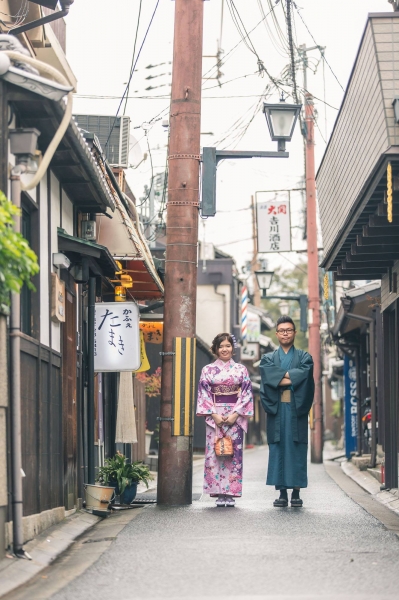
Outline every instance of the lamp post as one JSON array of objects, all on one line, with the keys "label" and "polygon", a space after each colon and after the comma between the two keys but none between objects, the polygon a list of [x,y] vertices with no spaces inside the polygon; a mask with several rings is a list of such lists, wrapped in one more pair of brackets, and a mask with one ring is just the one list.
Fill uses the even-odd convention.
[{"label": "lamp post", "polygon": [[213,147],[204,147],[202,153],[202,192],[201,213],[203,217],[215,216],[216,212],[216,178],[217,166],[220,161],[228,159],[257,158],[289,158],[289,153],[285,151],[286,142],[291,141],[294,130],[302,105],[292,104],[288,104],[282,99],[278,104],[270,104],[264,103],[263,109],[272,141],[278,141],[278,146],[277,151],[248,151],[218,150]]},{"label": "lamp post", "polygon": [[259,288],[262,292],[262,299],[265,299],[267,296],[267,291],[271,286],[272,280],[274,273],[273,271],[257,270],[255,273]]}]

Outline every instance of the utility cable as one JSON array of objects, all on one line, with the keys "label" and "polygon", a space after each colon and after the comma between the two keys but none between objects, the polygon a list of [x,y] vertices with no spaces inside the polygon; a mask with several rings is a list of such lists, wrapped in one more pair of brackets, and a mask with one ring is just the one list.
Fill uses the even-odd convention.
[{"label": "utility cable", "polygon": [[343,92],[344,91],[345,91],[343,86],[341,84],[328,61],[327,61],[324,51],[322,51],[320,46],[317,43],[315,39],[304,20],[297,5],[294,2],[294,5],[299,16],[301,20],[312,39],[314,43],[319,49],[321,53],[323,59],[329,68],[334,77],[341,88]]},{"label": "utility cable", "polygon": [[106,150],[112,133],[119,115],[120,110],[124,99],[128,90],[138,61],[145,42],[150,29],[157,10],[159,5],[160,0],[157,0],[157,2],[153,12],[148,26],[142,42],[132,69],[130,75],[128,82],[119,104],[116,115],[114,120],[110,131],[105,145],[104,150]]},{"label": "utility cable", "polygon": [[131,64],[129,78],[128,85],[126,93],[125,103],[124,110],[123,114],[125,115],[126,111],[129,94],[130,85],[133,73],[136,48],[139,27],[140,21],[141,12],[142,4],[142,0],[140,0],[137,22],[133,51]]},{"label": "utility cable", "polygon": [[292,25],[292,6],[291,4],[292,0],[286,0],[287,13],[286,14],[286,19],[288,38],[290,54],[291,68],[291,76],[293,88],[293,97],[296,104],[299,104],[298,100],[296,79],[295,64],[294,46],[293,42]]},{"label": "utility cable", "polygon": [[[48,147],[43,157],[38,169],[33,178],[28,184],[21,183],[22,190],[27,191],[35,188],[43,177],[69,125],[72,115],[73,93],[70,91],[67,95],[67,103],[64,114],[58,129]],[[51,66],[38,60],[15,51],[4,51],[10,60],[27,63],[33,66],[42,73],[56,81],[62,85],[71,89],[67,80],[58,70]]]}]

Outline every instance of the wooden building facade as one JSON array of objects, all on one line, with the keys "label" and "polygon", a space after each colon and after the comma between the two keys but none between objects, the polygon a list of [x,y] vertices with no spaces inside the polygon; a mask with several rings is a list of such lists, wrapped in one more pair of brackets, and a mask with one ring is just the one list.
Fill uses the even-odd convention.
[{"label": "wooden building facade", "polygon": [[381,280],[381,297],[378,301],[378,312],[381,311],[381,351],[383,371],[377,374],[377,396],[379,407],[379,428],[384,442],[386,486],[398,488],[399,412],[399,383],[398,379],[399,341],[399,300],[397,278],[399,263],[399,121],[394,109],[395,99],[399,97],[399,12],[369,14],[352,72],[337,119],[317,176],[318,196],[324,245],[324,257],[322,265],[327,271],[332,271],[336,281],[360,281]]}]

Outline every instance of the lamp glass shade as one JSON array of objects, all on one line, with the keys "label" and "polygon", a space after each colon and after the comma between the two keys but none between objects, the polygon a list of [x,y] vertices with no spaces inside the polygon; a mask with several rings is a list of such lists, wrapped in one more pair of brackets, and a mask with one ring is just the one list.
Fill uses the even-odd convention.
[{"label": "lamp glass shade", "polygon": [[274,141],[282,140],[289,141],[291,140],[295,126],[302,105],[287,104],[283,101],[277,104],[264,104],[264,111],[271,138]]},{"label": "lamp glass shade", "polygon": [[278,304],[281,315],[288,315],[289,313],[289,305],[287,301],[283,301]]},{"label": "lamp glass shade", "polygon": [[257,279],[258,285],[260,289],[265,290],[269,289],[271,285],[274,272],[264,271],[255,271],[255,274]]}]

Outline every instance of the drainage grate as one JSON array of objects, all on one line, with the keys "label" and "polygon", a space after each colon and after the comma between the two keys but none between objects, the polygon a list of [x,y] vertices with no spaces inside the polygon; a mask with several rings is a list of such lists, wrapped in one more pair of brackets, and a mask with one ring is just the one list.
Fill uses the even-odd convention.
[{"label": "drainage grate", "polygon": [[[137,494],[132,504],[156,504],[157,500],[157,493],[145,492],[141,494]],[[198,493],[194,493],[192,496],[192,501],[197,501],[201,499],[202,494]]]}]

